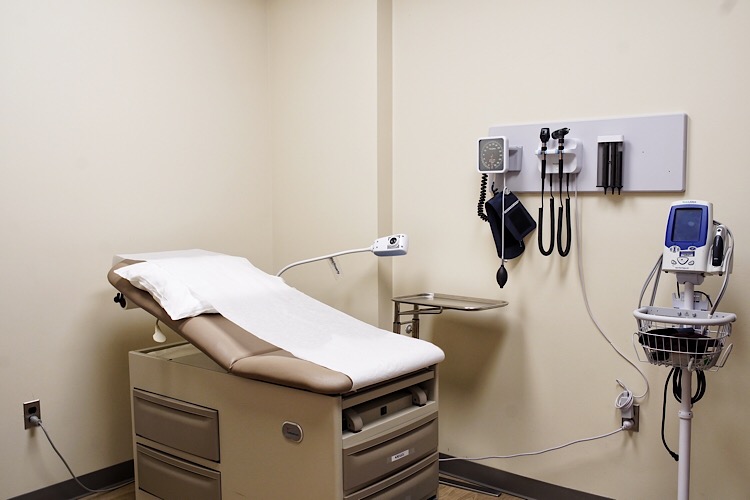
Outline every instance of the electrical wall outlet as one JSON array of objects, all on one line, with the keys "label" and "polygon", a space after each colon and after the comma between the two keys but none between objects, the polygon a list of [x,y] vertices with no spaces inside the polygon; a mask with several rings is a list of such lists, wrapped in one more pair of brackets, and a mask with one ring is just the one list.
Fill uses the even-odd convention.
[{"label": "electrical wall outlet", "polygon": [[627,430],[634,432],[639,432],[639,405],[634,405],[630,408],[629,415],[626,417],[624,414],[622,417],[622,424],[624,425],[625,421],[628,420],[632,421],[634,426]]},{"label": "electrical wall outlet", "polygon": [[23,403],[24,423],[24,429],[32,428],[36,426],[31,423],[29,419],[33,416],[37,416],[41,420],[41,412],[40,399],[33,400]]}]

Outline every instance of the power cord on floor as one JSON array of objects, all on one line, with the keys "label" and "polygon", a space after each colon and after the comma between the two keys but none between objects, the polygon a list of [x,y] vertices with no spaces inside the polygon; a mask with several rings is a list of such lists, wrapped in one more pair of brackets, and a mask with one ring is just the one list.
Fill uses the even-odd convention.
[{"label": "power cord on floor", "polygon": [[130,484],[132,480],[109,488],[101,489],[95,489],[89,488],[82,484],[75,474],[73,472],[68,464],[51,439],[48,433],[44,427],[41,419],[37,416],[29,416],[29,422],[33,425],[41,428],[50,444],[67,469],[71,476],[80,487],[89,492],[94,493],[100,493],[113,491],[120,488],[126,484]]},{"label": "power cord on floor", "polygon": [[510,455],[477,457],[455,457],[439,459],[439,461],[451,461],[455,460],[478,461],[493,459],[507,459],[528,456],[538,455],[549,452],[554,451],[576,444],[600,439],[608,437],[625,430],[627,430],[633,427],[633,422],[626,420],[621,427],[613,431],[601,435],[575,440],[564,444],[538,451],[519,453]]}]

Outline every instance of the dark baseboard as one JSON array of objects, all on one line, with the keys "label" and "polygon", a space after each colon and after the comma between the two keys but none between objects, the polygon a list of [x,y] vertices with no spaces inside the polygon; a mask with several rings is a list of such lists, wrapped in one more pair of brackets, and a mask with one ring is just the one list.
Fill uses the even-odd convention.
[{"label": "dark baseboard", "polygon": [[[79,481],[87,487],[91,489],[106,489],[126,484],[133,481],[134,475],[134,464],[133,459],[125,462],[90,473],[79,477]],[[9,500],[38,500],[63,499],[72,500],[90,494],[72,479],[38,490],[15,497]]]},{"label": "dark baseboard", "polygon": [[[608,498],[559,486],[503,471],[465,460],[440,461],[440,475],[460,483],[474,483],[487,490],[494,490],[530,500],[613,500]],[[440,453],[440,458],[454,458],[449,455]]]},{"label": "dark baseboard", "polygon": [[[489,490],[495,490],[530,500],[613,500],[608,498],[555,485],[463,460],[440,462],[440,474],[459,483],[470,482]],[[134,461],[130,460],[80,477],[80,481],[91,489],[104,489],[126,484],[134,479]],[[89,494],[72,479],[54,485],[15,497],[9,500],[25,500],[76,499]],[[449,455],[440,453],[440,458],[454,458]]]}]

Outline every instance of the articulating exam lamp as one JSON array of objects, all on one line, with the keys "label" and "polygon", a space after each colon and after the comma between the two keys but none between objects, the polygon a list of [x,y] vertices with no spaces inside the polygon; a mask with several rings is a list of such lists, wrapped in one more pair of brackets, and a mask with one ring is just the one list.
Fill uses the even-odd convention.
[{"label": "articulating exam lamp", "polygon": [[280,276],[289,269],[296,266],[313,262],[329,259],[335,269],[337,268],[333,258],[348,254],[366,252],[371,252],[377,256],[396,256],[405,255],[408,250],[408,237],[404,234],[395,234],[388,236],[379,238],[369,247],[342,251],[314,258],[302,260],[288,265],[279,271],[276,276]]}]

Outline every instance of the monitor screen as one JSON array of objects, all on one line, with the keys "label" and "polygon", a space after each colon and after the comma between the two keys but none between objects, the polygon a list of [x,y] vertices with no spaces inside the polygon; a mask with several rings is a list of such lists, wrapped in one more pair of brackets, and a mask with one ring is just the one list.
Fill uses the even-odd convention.
[{"label": "monitor screen", "polygon": [[690,242],[701,243],[705,242],[705,237],[702,238],[701,231],[701,222],[703,211],[701,208],[677,208],[674,213],[674,221],[671,239],[674,242]]}]

